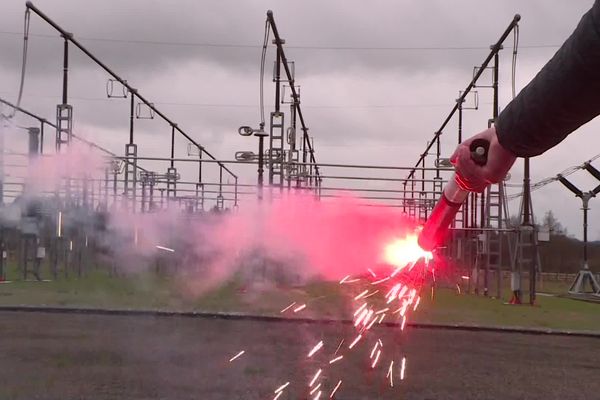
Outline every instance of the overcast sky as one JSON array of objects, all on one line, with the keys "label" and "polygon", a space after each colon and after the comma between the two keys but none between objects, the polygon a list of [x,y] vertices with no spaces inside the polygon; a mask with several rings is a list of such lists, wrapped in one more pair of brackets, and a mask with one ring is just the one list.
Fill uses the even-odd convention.
[{"label": "overcast sky", "polygon": [[[303,113],[314,139],[317,161],[402,166],[412,166],[452,107],[460,89],[464,89],[472,77],[473,67],[481,63],[516,13],[522,14],[516,86],[521,89],[556,51],[594,1],[590,0],[542,1],[364,1],[352,0],[322,1],[262,1],[38,0],[33,3],[79,40],[211,152],[221,159],[232,159],[236,150],[255,150],[256,142],[237,135],[238,126],[259,124],[259,62],[266,11],[272,8],[289,59],[295,61],[296,79],[301,88]],[[76,132],[121,154],[128,137],[128,100],[106,98],[106,74],[74,48],[71,52],[69,99],[74,108]],[[23,106],[52,120],[61,97],[62,42],[54,31],[36,15],[31,15],[31,35]],[[24,1],[2,0],[0,7],[0,97],[16,101],[21,60]],[[538,181],[600,154],[600,123],[596,119],[572,134],[563,144],[532,161],[533,181]],[[580,202],[556,182],[533,194],[538,219],[550,208],[573,235],[581,236]],[[136,142],[142,155],[168,156],[170,128],[159,121],[136,121]],[[491,89],[479,88],[480,110],[465,112],[465,137],[483,130],[491,116]],[[500,98],[502,108],[510,99],[512,35],[506,42],[500,58]],[[456,143],[456,121],[451,122],[444,133],[442,143],[443,156],[449,156]],[[590,237],[600,238],[600,200],[592,201]],[[274,87],[269,77],[275,50],[269,48],[266,87],[267,112],[271,111]],[[255,167],[232,166],[245,183],[255,183]],[[586,191],[598,184],[582,171],[570,177]],[[177,156],[187,156],[187,141],[178,137]],[[520,183],[522,164],[516,163],[510,184]],[[322,168],[324,175],[352,172]],[[329,180],[326,186],[343,186],[346,182]],[[192,173],[184,169],[186,181],[195,179]],[[393,187],[379,182],[369,187]],[[513,211],[519,208],[517,201],[511,203]],[[19,139],[7,139],[20,146]],[[481,82],[491,82],[489,74]]]}]

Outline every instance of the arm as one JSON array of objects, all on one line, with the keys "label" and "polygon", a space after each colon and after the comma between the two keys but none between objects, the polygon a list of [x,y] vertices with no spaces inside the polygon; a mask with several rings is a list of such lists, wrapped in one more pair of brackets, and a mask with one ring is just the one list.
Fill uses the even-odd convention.
[{"label": "arm", "polygon": [[[460,187],[466,190],[481,192],[490,184],[501,181],[518,157],[529,157],[538,155],[555,146],[578,127],[600,114],[600,0],[596,0],[591,10],[586,13],[573,33],[553,57],[536,76],[503,111],[497,119],[494,126],[470,138],[458,146],[451,159],[456,169],[457,181]],[[471,160],[469,148],[471,142],[476,139],[484,139],[490,142],[488,154],[488,163],[482,167],[478,166]]]},{"label": "arm", "polygon": [[555,146],[576,129],[600,114],[600,0],[597,0],[592,7],[582,18],[576,29],[554,56],[537,75],[502,112],[495,123],[498,140],[503,147],[514,155],[521,157],[536,156]]}]

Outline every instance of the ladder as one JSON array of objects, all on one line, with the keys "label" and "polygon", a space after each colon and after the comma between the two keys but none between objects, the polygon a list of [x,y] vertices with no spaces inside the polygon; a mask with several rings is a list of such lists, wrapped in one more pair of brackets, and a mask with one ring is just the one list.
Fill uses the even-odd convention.
[{"label": "ladder", "polygon": [[169,167],[167,170],[167,198],[171,200],[173,200],[176,198],[177,194],[176,185],[177,187],[177,169],[174,167]]},{"label": "ladder", "polygon": [[69,145],[72,140],[73,111],[72,106],[68,104],[58,104],[57,109],[56,122],[57,120],[56,129],[56,151],[59,153],[63,144]]},{"label": "ladder", "polygon": [[[527,226],[522,223],[524,215],[524,202],[522,197],[521,199],[519,215],[521,223],[518,228],[518,231],[515,238],[515,243],[512,247],[512,258],[511,262],[512,274],[512,281],[513,291],[518,291],[519,297],[522,293],[522,274],[523,270],[530,271],[531,264],[534,263],[534,267],[537,273],[541,273],[542,269],[541,260],[539,250],[539,244],[535,227],[535,223],[532,205],[532,200],[530,195],[529,200],[529,205],[531,225]],[[520,304],[520,297],[517,299]]]},{"label": "ladder", "polygon": [[497,283],[496,292],[497,298],[501,298],[502,294],[502,276],[501,272],[502,266],[502,259],[503,237],[501,231],[504,227],[504,204],[506,203],[504,183],[503,181],[497,184],[490,185],[486,191],[486,202],[485,206],[486,218],[486,223],[485,227],[489,229],[498,229],[498,231],[487,230],[485,236],[485,251],[486,255],[485,259],[484,294],[487,295],[489,284],[489,276],[490,270],[495,271]]},{"label": "ladder", "polygon": [[269,162],[269,184],[279,186],[283,189],[284,177],[284,170],[283,166],[284,158],[284,143],[285,139],[284,120],[284,113],[277,111],[270,113],[270,125],[269,148],[268,158]]},{"label": "ladder", "polygon": [[125,167],[124,198],[125,196],[124,203],[127,208],[128,201],[131,201],[131,208],[132,212],[135,212],[136,196],[137,174],[136,175],[137,163],[137,144],[126,144],[125,149],[126,160]]}]

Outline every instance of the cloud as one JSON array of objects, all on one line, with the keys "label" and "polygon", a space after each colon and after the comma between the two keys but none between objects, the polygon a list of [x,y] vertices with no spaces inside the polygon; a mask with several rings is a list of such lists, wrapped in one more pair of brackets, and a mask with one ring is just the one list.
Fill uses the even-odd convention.
[{"label": "cloud", "polygon": [[[204,2],[88,1],[85,6],[65,0],[39,0],[34,3],[62,26],[74,33],[91,51],[144,94],[194,138],[220,158],[231,159],[236,150],[256,149],[256,141],[236,135],[239,125],[258,125],[258,81],[260,48],[175,45],[171,43],[261,45],[266,9],[273,9],[281,36],[286,39],[286,55],[296,62],[296,79],[301,88],[302,107],[320,161],[367,164],[413,165],[453,105],[454,100],[470,80],[473,66],[478,65],[517,11],[522,15],[517,89],[524,86],[557,49],[553,48],[530,48],[526,45],[559,44],[571,33],[583,13],[593,4],[591,0],[549,4],[543,1],[402,1],[398,2],[345,0],[317,1],[234,1]],[[128,136],[129,112],[127,100],[106,99],[105,87],[107,75],[77,51],[72,48],[69,89],[70,103],[74,104],[75,129],[121,155]],[[52,120],[61,95],[62,59],[62,40],[32,36],[23,106]],[[533,161],[533,179],[542,179],[580,161],[598,146],[598,121],[593,121],[557,148]],[[21,36],[0,33],[0,96],[14,101],[19,76]],[[136,140],[145,155],[168,156],[170,127],[157,119],[152,121],[135,120]],[[579,210],[560,206],[561,187],[549,186],[543,199],[538,200],[541,209],[555,208],[557,218],[573,232],[578,231]],[[481,110],[465,112],[464,137],[484,129],[491,114],[491,90],[480,88]],[[4,31],[21,32],[25,2],[8,0],[1,3],[0,22]],[[509,38],[500,60],[501,105],[510,101],[510,42]],[[472,50],[341,50],[334,47],[468,47]],[[456,121],[452,120],[443,134],[442,155],[447,157],[456,143]],[[265,85],[267,113],[273,109],[273,85],[269,77],[275,51],[270,49]],[[399,188],[399,184],[333,181],[326,184]],[[255,167],[233,166],[248,184],[255,181]],[[55,33],[33,15],[31,32],[46,35]],[[187,141],[178,137],[176,155],[186,156]],[[195,177],[194,166],[179,165],[189,181]],[[207,167],[207,178],[217,179],[217,169]],[[520,180],[520,170],[513,170],[513,182]],[[106,38],[118,41],[96,41],[89,38]]]}]

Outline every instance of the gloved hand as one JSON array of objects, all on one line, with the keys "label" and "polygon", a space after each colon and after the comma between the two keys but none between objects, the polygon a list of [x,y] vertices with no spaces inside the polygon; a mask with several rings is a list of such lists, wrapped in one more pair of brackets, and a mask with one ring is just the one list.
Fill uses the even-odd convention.
[{"label": "gloved hand", "polygon": [[[470,138],[459,145],[450,159],[451,163],[455,166],[457,183],[462,189],[475,192],[481,192],[490,184],[499,182],[504,178],[516,160],[516,156],[504,148],[499,142],[496,134],[496,130],[494,126]],[[472,141],[479,138],[487,140],[490,144],[488,153],[486,166],[478,166],[471,158],[470,145]]]}]

